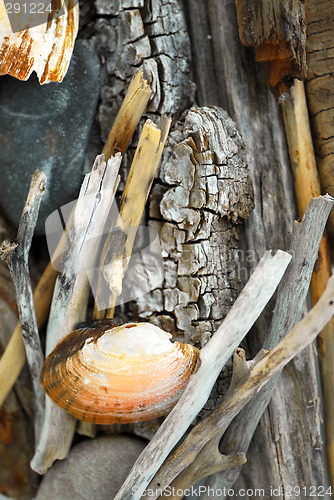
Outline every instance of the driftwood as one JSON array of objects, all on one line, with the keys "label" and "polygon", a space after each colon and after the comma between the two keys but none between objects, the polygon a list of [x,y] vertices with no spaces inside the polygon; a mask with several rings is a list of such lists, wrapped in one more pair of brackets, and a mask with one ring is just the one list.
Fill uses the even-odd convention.
[{"label": "driftwood", "polygon": [[306,78],[307,69],[306,64],[306,30],[304,1],[298,0],[289,1],[272,0],[268,1],[262,0],[236,0],[240,39],[245,46],[255,47],[255,60],[266,63],[267,81],[276,98],[279,99],[291,86],[295,78],[302,80]]},{"label": "driftwood", "polygon": [[[296,192],[300,215],[302,216],[309,200],[313,197],[320,195],[321,189],[310,129],[304,85],[302,82],[295,82],[285,100],[283,107],[283,113],[292,167],[295,178]],[[322,384],[323,404],[325,418],[326,442],[331,481],[334,485],[334,402],[333,398],[334,382],[333,356],[334,350],[334,319],[329,321],[317,339]],[[313,273],[310,287],[312,304],[316,303],[321,296],[332,273],[327,235],[325,232],[320,243],[317,261]]]},{"label": "driftwood", "polygon": [[39,212],[40,205],[45,188],[46,182],[46,175],[42,172],[36,171],[33,177],[25,206],[20,221],[18,229],[17,237],[14,243],[6,241],[3,242],[0,249],[0,257],[5,260],[9,268],[14,283],[23,339],[32,380],[34,395],[35,417],[35,438],[37,443],[40,437],[42,422],[44,411],[44,392],[40,383],[39,377],[44,361],[39,335],[37,322],[34,307],[33,294],[30,280],[28,259],[33,235]]},{"label": "driftwood", "polygon": [[122,290],[122,283],[128,265],[137,231],[161,156],[170,126],[170,119],[163,117],[159,128],[148,120],[144,125],[120,203],[119,213],[109,233],[102,252],[100,267],[102,271],[99,276],[100,280],[96,294],[94,314],[95,318],[113,318],[116,301]]},{"label": "driftwood", "polygon": [[[271,351],[301,319],[314,265],[318,255],[318,248],[330,210],[333,205],[334,200],[329,197],[321,197],[311,201],[301,222],[296,224],[293,235],[290,250],[292,261],[278,289],[275,308],[273,314],[272,322],[267,336],[264,341],[263,348]],[[269,382],[264,390],[245,407],[233,421],[223,439],[220,449],[227,454],[241,452],[246,453],[258,423],[271,398],[277,379],[277,375]],[[238,470],[233,470],[220,476],[220,484],[227,488],[232,486],[239,472]],[[304,447],[308,446],[306,440],[300,439],[299,457],[305,456]],[[290,466],[298,457],[290,456]],[[307,435],[308,431],[307,427],[302,432]],[[304,478],[305,484],[308,478]],[[315,449],[315,454],[319,453]]]},{"label": "driftwood", "polygon": [[[17,385],[16,390],[9,395],[0,409],[0,455],[1,459],[0,478],[0,492],[15,498],[32,498],[36,492],[37,484],[37,475],[30,469],[30,461],[34,448],[34,419],[33,400],[31,388],[31,382],[27,366]],[[12,332],[17,322],[17,309],[15,297],[15,289],[7,265],[0,261],[0,354],[3,352],[11,337]],[[6,239],[12,242],[15,238],[15,233],[5,221],[0,216],[0,241]]]},{"label": "driftwood", "polygon": [[279,251],[273,256],[269,250],[263,257],[245,287],[232,307],[223,323],[212,338],[200,352],[200,365],[197,371],[192,375],[188,384],[178,403],[168,416],[144,451],[140,456],[122,487],[116,496],[115,500],[135,498],[139,498],[157,470],[172,449],[182,436],[206,401],[215,382],[221,370],[235,349],[254,323],[273,294],[291,258],[287,253]]},{"label": "driftwood", "polygon": [[[208,474],[229,468],[225,463],[224,457],[218,454],[218,442],[221,436],[225,432],[234,416],[238,414],[245,404],[267,384],[289,361],[314,340],[319,332],[334,314],[334,276],[329,281],[325,292],[320,300],[302,321],[286,335],[272,351],[264,354],[250,371],[226,396],[223,402],[212,414],[193,429],[182,444],[171,456],[166,463],[166,468],[157,475],[156,480],[149,489],[157,494],[151,493],[146,497],[155,498],[184,468],[186,470],[170,485],[177,490],[183,491]],[[229,465],[232,470],[244,455],[240,453],[241,458],[232,460],[237,455],[231,455]],[[183,498],[182,494],[174,494],[172,498]],[[122,498],[133,498],[125,496]]]},{"label": "driftwood", "polygon": [[[307,28],[307,44],[306,42],[308,71],[306,83],[306,90],[315,149],[323,194],[328,193],[334,197],[334,130],[333,126],[334,114],[334,78],[333,61],[334,31],[333,20],[334,4],[333,0],[329,0],[325,3],[318,0],[309,0],[305,5]],[[330,215],[328,225],[329,235],[334,249],[334,210]]]},{"label": "driftwood", "polygon": [[[98,247],[93,238],[99,238],[103,233],[104,226],[118,183],[117,175],[121,160],[121,153],[118,154],[106,163],[103,156],[97,158],[90,174],[87,174],[82,185],[71,225],[68,233],[69,239],[67,248],[64,252],[61,264],[61,273],[57,278],[48,326],[47,337],[46,354],[50,353],[61,339],[74,328],[75,324],[85,319],[89,288],[89,281],[85,270],[94,267],[94,261]],[[65,458],[72,441],[76,420],[57,406],[46,396],[46,407],[41,438],[31,465],[36,472],[45,473],[55,459]]]}]

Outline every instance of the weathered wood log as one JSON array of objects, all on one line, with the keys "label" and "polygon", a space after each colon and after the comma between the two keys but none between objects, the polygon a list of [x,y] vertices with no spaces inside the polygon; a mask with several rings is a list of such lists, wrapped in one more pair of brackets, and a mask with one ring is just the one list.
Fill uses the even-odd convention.
[{"label": "weathered wood log", "polygon": [[[193,52],[194,69],[200,105],[216,104],[226,109],[237,125],[246,144],[247,161],[253,182],[255,207],[245,226],[244,250],[249,266],[253,266],[265,248],[275,248],[290,249],[289,236],[297,212],[294,197],[294,187],[280,108],[275,101],[266,85],[262,67],[254,61],[253,50],[242,46],[239,37],[235,5],[227,0],[187,0],[185,3]],[[260,423],[247,455],[247,462],[235,484],[235,488],[247,487],[255,489],[269,484],[276,488],[283,488],[282,477],[291,485],[301,484],[306,476],[314,485],[322,485],[323,460],[321,450],[319,396],[316,380],[315,359],[314,349],[308,348],[296,360],[292,361],[275,390],[269,409]],[[287,470],[284,465],[289,462],[289,456],[298,456],[301,426],[305,419],[310,422],[309,433],[306,437],[307,457],[297,468]],[[248,345],[252,357],[262,343],[270,324],[271,308],[262,316]],[[206,481],[207,485],[220,488],[219,478],[212,477]]]},{"label": "weathered wood log", "polygon": [[[311,198],[321,194],[320,183],[312,141],[305,94],[303,82],[295,82],[285,100],[283,109],[283,113],[286,130],[291,162],[295,178],[296,192],[300,216],[304,214],[305,206]],[[334,369],[333,364],[334,342],[334,319],[331,319],[320,334],[317,339],[321,378],[322,383],[323,407],[325,419],[326,443],[330,476],[334,486],[334,402],[333,398],[334,384]],[[332,273],[327,235],[325,232],[320,243],[317,260],[314,268],[310,288],[312,305],[318,301],[325,289],[328,280]]]},{"label": "weathered wood log", "polygon": [[[305,3],[307,27],[307,57],[308,71],[306,83],[306,90],[315,149],[322,188],[323,193],[329,192],[334,197],[334,71],[333,67],[334,43],[334,0],[323,2],[319,0],[310,0]],[[331,242],[334,249],[334,210],[329,217],[328,229]]]},{"label": "weathered wood log", "polygon": [[290,88],[295,78],[302,80],[306,78],[307,71],[306,62],[306,30],[304,1],[298,0],[269,0],[236,0],[236,4],[240,39],[245,46],[255,47],[255,60],[264,62],[267,75],[267,82],[278,101],[289,88]]}]

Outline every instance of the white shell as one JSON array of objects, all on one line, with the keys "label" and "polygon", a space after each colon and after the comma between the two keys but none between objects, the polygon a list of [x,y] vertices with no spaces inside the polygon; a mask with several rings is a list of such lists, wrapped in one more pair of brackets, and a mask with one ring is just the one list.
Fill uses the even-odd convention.
[{"label": "white shell", "polygon": [[41,381],[45,390],[54,402],[80,420],[103,424],[132,422],[142,420],[149,420],[167,413],[176,404],[188,382],[190,376],[196,366],[199,351],[193,346],[170,341],[170,335],[159,328],[148,323],[133,323],[122,325],[107,325],[76,330],[65,337],[47,358],[41,374]]}]

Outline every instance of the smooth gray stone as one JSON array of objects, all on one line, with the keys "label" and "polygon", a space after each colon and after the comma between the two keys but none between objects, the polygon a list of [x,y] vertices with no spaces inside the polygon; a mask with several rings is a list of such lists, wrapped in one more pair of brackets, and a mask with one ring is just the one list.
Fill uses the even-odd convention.
[{"label": "smooth gray stone", "polygon": [[47,187],[43,197],[36,233],[44,233],[44,222],[48,215],[64,204],[76,198],[82,181],[84,156],[99,94],[99,81],[100,63],[95,53],[77,40],[69,69],[62,83],[51,83],[41,86],[34,72],[26,83],[5,75],[0,77],[0,204],[9,220],[17,226],[27,196],[33,172],[37,169],[43,170],[47,176]]},{"label": "smooth gray stone", "polygon": [[55,463],[43,479],[40,486],[35,500],[111,500],[117,493],[127,476],[136,460],[146,445],[144,441],[132,436],[104,436],[91,440],[84,441],[73,447],[66,459]]}]

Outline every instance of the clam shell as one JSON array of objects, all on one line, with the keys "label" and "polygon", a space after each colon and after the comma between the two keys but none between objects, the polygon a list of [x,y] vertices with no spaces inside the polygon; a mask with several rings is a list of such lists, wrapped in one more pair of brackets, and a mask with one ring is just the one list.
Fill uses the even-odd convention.
[{"label": "clam shell", "polygon": [[101,424],[126,423],[153,419],[169,412],[179,399],[196,365],[199,351],[193,346],[176,342],[172,343],[169,339],[170,335],[159,328],[148,323],[133,324],[101,326],[95,329],[85,328],[76,330],[64,338],[47,358],[41,374],[41,382],[46,392],[56,404],[80,420]]},{"label": "clam shell", "polygon": [[[0,75],[8,74],[22,80],[27,80],[33,71],[35,71],[41,84],[56,81],[60,83],[66,74],[71,58],[79,24],[79,5],[72,0],[52,0],[53,11],[52,15],[45,11],[41,24],[15,32],[13,32],[5,7],[6,2],[0,3]],[[58,7],[64,9],[64,14],[60,16],[54,15]],[[24,12],[16,16],[27,16]],[[22,5],[29,5],[28,2]]]}]

